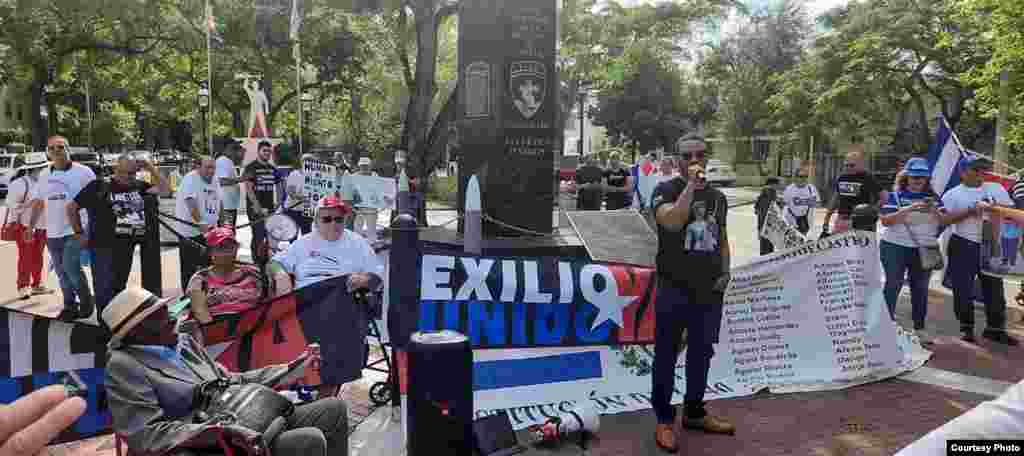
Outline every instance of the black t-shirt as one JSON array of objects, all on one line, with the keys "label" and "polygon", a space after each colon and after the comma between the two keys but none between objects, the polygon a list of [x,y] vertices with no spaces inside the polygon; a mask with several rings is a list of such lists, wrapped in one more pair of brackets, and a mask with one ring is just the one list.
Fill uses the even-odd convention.
[{"label": "black t-shirt", "polygon": [[120,238],[141,237],[145,232],[145,204],[143,197],[153,185],[146,182],[133,178],[126,182],[113,178],[108,182],[97,179],[87,184],[74,200],[79,206],[86,209],[89,215],[88,237],[93,245],[100,247],[109,247]]},{"label": "black t-shirt", "polygon": [[[609,186],[624,188],[626,187],[627,179],[630,175],[630,171],[623,169],[605,171],[604,176]],[[609,192],[606,197],[607,201],[607,209],[612,210],[623,208],[629,206],[629,193],[625,192]]]},{"label": "black t-shirt", "polygon": [[276,206],[274,199],[274,192],[277,181],[275,174],[275,168],[270,164],[254,160],[244,167],[243,172],[243,179],[249,182],[253,185],[253,189],[256,198],[263,209],[269,210],[273,210]]},{"label": "black t-shirt", "polygon": [[[658,240],[657,267],[659,276],[682,286],[711,285],[722,273],[723,263],[720,251],[720,242],[727,227],[727,217],[728,203],[724,194],[715,188],[707,187],[694,192],[688,220],[680,231],[671,231],[658,224]],[[652,205],[656,211],[661,205],[674,203],[686,186],[686,181],[681,177],[677,177],[657,185],[652,196]]]},{"label": "black t-shirt", "polygon": [[[577,210],[600,210],[601,206],[602,190],[599,188],[592,188],[588,189],[578,188],[577,193]],[[604,176],[603,170],[596,166],[586,165],[578,169],[576,173],[575,179],[578,186],[582,186],[585,184],[600,184]]]},{"label": "black t-shirt", "polygon": [[836,179],[833,189],[838,198],[837,212],[841,215],[847,216],[852,214],[853,208],[860,204],[873,204],[877,202],[878,196],[882,189],[872,176],[866,173],[848,174],[842,175]]}]

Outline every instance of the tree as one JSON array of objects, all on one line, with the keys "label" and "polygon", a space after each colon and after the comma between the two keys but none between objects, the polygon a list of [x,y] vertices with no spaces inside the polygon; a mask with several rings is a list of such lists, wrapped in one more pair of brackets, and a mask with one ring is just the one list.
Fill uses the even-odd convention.
[{"label": "tree", "polygon": [[[768,121],[772,116],[771,108],[765,101],[780,90],[773,76],[786,71],[796,65],[800,58],[804,41],[809,31],[809,22],[801,4],[786,0],[769,9],[755,12],[739,26],[739,30],[733,35],[724,39],[717,45],[713,45],[710,54],[699,66],[703,79],[711,84],[717,93],[719,102],[718,119],[726,136],[733,138],[752,137],[765,133]],[[752,149],[737,148],[737,161],[749,161],[754,159]]]},{"label": "tree", "polygon": [[8,62],[13,64],[7,78],[26,84],[31,90],[30,108],[33,142],[38,147],[45,145],[46,125],[40,115],[40,106],[48,103],[50,112],[57,112],[53,105],[68,96],[68,92],[56,87],[48,96],[44,89],[49,85],[72,80],[67,74],[73,65],[70,57],[83,52],[100,52],[130,56],[146,54],[158,44],[173,38],[165,33],[165,23],[162,18],[168,7],[165,0],[143,0],[75,1],[43,0],[23,1],[7,0],[0,3],[0,48],[4,48],[11,58]]}]

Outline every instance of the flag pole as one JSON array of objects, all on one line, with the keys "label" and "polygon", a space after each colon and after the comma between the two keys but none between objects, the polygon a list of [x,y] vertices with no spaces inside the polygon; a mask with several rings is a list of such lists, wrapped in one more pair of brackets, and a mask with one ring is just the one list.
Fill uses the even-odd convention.
[{"label": "flag pole", "polygon": [[210,98],[207,115],[204,119],[205,124],[204,127],[207,132],[207,154],[213,156],[213,143],[212,120],[214,102],[213,101],[213,91],[214,85],[212,79],[213,75],[212,68],[212,33],[209,21],[213,20],[212,11],[210,7],[210,0],[205,0],[206,27],[207,55],[208,64],[207,73],[207,82]]},{"label": "flag pole", "polygon": [[298,129],[298,140],[299,152],[298,156],[301,160],[303,153],[303,126],[304,121],[303,102],[303,93],[301,71],[301,53],[300,42],[296,39],[294,46],[294,55],[296,67],[296,73],[297,91],[298,95],[297,99]]},{"label": "flag pole", "polygon": [[[1002,165],[1006,167],[1008,171],[1012,169],[1013,175],[1020,174],[1021,169],[1016,168],[1009,164],[1001,161],[999,161],[990,156],[973,151],[972,152],[973,154],[987,159],[996,164]],[[941,116],[943,123],[950,132],[953,139],[962,153],[967,150],[960,141],[955,131],[948,122],[948,120],[943,116]]]}]

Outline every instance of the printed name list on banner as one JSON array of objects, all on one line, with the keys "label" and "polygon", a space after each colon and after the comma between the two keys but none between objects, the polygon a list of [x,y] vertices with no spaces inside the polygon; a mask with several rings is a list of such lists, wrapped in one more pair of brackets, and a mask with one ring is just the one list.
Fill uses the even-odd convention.
[{"label": "printed name list on banner", "polygon": [[[888,316],[881,290],[877,239],[873,233],[852,231],[762,257],[753,263],[732,269],[733,281],[726,295],[722,326],[706,389],[708,400],[749,395],[766,388],[777,393],[803,392],[837,389],[886,379],[920,367],[930,356],[913,335],[897,326]],[[618,413],[650,408],[649,399],[654,350],[652,345],[577,348],[474,350],[474,397],[477,416],[508,410],[517,429],[530,425],[577,405],[589,405],[600,413]],[[676,368],[676,390],[672,403],[681,402],[685,391],[684,353]]]},{"label": "printed name list on banner", "polygon": [[336,166],[314,159],[305,159],[302,163],[303,175],[304,179],[303,186],[303,193],[307,203],[304,210],[306,217],[314,217],[315,205],[322,197],[337,192],[338,175]]}]

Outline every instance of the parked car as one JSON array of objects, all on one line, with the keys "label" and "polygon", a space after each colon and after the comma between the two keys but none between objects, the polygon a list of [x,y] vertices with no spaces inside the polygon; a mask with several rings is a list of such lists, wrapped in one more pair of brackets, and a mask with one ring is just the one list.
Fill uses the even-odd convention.
[{"label": "parked car", "polygon": [[735,185],[737,180],[737,176],[731,164],[725,162],[720,160],[709,160],[706,169],[706,178],[707,182],[714,185],[729,186]]},{"label": "parked car", "polygon": [[19,154],[0,154],[0,195],[6,196],[8,188],[8,185],[12,177],[20,167],[24,165],[24,156]]},{"label": "parked car", "polygon": [[105,176],[107,170],[102,156],[86,147],[70,147],[69,150],[71,160],[87,166],[93,170],[97,177],[101,178]]}]

